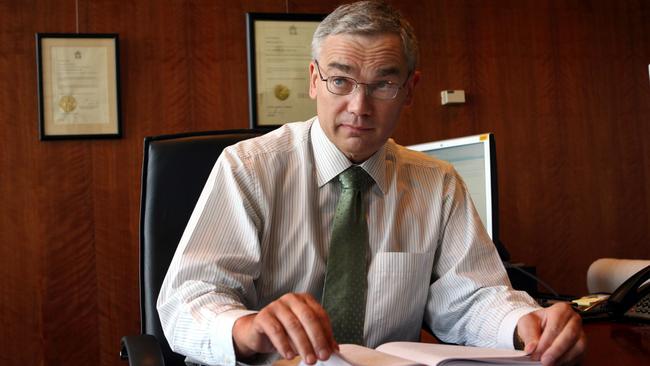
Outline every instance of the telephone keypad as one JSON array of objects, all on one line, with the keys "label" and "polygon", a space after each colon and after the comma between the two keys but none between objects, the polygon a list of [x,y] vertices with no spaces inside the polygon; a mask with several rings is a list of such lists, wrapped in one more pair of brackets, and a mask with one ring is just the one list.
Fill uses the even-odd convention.
[{"label": "telephone keypad", "polygon": [[650,292],[642,298],[631,308],[624,315],[629,316],[634,318],[638,318],[650,320]]}]

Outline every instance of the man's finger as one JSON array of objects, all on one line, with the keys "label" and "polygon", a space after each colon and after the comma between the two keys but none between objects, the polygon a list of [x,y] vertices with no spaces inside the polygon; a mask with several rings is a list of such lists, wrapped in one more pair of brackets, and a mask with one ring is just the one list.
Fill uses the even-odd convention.
[{"label": "man's finger", "polygon": [[331,335],[326,330],[327,325],[323,324],[329,322],[326,314],[324,310],[309,294],[302,294],[293,299],[297,301],[296,304],[292,305],[292,310],[294,314],[300,321],[302,330],[306,333],[311,348],[318,359],[323,360],[328,359],[332,351],[330,345],[330,339]]},{"label": "man's finger", "polygon": [[[295,358],[296,352],[290,343],[290,339],[283,326],[271,309],[266,309],[257,314],[255,321],[255,328],[257,332],[266,337],[273,346],[277,352],[287,359]],[[264,349],[259,344],[255,350],[258,354],[269,350]]]},{"label": "man's finger", "polygon": [[548,350],[565,328],[567,323],[575,316],[577,316],[568,304],[559,303],[540,311],[544,313],[542,317],[542,333],[538,345],[537,350],[540,354],[544,354]]},{"label": "man's finger", "polygon": [[311,310],[300,297],[294,294],[284,295],[280,300],[281,306],[275,306],[275,315],[289,337],[296,350],[301,356],[304,362],[308,364],[313,364],[317,361],[317,357],[311,342],[307,333],[307,328],[316,326],[320,328],[320,325],[314,325],[315,316],[310,314]]},{"label": "man's finger", "polygon": [[[306,303],[318,317],[320,323],[323,331],[323,335],[325,344],[328,349],[328,353],[327,358],[329,358],[329,354],[340,349],[333,335],[333,331],[329,317],[327,313],[321,305],[312,296],[306,296]],[[320,360],[324,360],[320,355],[319,356]]]},{"label": "man's finger", "polygon": [[541,360],[544,365],[556,364],[563,364],[571,361],[584,351],[584,333],[582,332],[581,321],[580,317],[576,314],[573,314],[564,325],[560,333],[553,341],[549,348],[542,353]]},{"label": "man's finger", "polygon": [[519,337],[525,346],[524,351],[529,354],[532,354],[533,358],[539,357],[539,354],[535,354],[542,331],[540,318],[533,312],[522,317],[518,322],[516,330]]},{"label": "man's finger", "polygon": [[581,364],[587,346],[587,342],[586,335],[581,331],[581,336],[572,348],[563,356],[558,360],[557,365],[572,365]]}]

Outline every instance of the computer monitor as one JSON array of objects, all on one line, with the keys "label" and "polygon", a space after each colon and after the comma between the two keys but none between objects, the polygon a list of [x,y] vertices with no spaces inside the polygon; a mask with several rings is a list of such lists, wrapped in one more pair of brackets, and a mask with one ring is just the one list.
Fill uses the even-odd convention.
[{"label": "computer monitor", "polygon": [[410,149],[423,152],[452,164],[465,182],[478,213],[490,237],[497,247],[502,260],[508,260],[510,256],[499,240],[498,211],[498,195],[496,157],[494,136],[491,132],[483,134],[406,146]]}]

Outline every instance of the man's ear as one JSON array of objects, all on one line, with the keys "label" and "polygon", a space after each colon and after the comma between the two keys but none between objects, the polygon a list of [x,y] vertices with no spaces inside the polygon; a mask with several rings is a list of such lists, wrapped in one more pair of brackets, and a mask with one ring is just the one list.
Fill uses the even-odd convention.
[{"label": "man's ear", "polygon": [[413,96],[415,87],[418,83],[420,79],[420,72],[417,70],[415,70],[412,75],[411,80],[407,83],[406,87],[407,91],[406,97],[404,103],[407,106],[411,104],[413,100]]},{"label": "man's ear", "polygon": [[309,94],[310,98],[315,100],[317,95],[316,85],[317,81],[319,81],[318,71],[317,71],[313,60],[309,65],[310,77],[309,90]]}]

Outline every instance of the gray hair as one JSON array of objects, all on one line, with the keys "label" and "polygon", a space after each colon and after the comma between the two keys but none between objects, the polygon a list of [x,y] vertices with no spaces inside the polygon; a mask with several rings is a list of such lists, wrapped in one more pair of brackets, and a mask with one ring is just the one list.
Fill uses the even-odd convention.
[{"label": "gray hair", "polygon": [[383,1],[361,1],[355,3],[339,6],[320,23],[315,32],[312,41],[312,59],[318,59],[323,41],[330,35],[349,34],[374,35],[384,33],[396,34],[401,38],[404,55],[410,72],[415,70],[419,55],[418,43],[412,27],[404,17],[395,9]]}]

